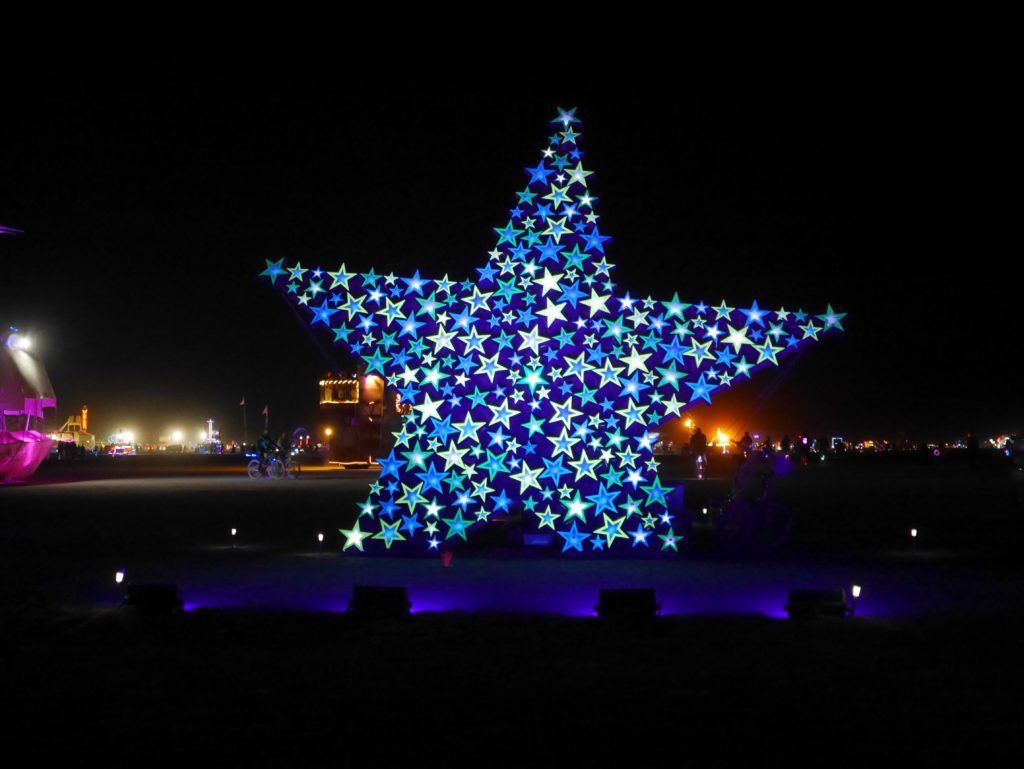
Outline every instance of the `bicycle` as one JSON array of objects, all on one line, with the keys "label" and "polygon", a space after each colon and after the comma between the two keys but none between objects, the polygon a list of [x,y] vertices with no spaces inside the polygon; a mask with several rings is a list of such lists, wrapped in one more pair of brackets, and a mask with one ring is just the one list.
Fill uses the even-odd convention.
[{"label": "bicycle", "polygon": [[301,474],[301,467],[296,459],[287,455],[282,457],[275,455],[264,459],[253,459],[248,463],[247,472],[249,478],[254,479],[264,476],[277,480],[284,478],[295,479]]},{"label": "bicycle", "polygon": [[301,467],[297,459],[287,454],[283,459],[278,460],[278,463],[283,467],[283,476],[292,479],[298,478],[301,472]]}]

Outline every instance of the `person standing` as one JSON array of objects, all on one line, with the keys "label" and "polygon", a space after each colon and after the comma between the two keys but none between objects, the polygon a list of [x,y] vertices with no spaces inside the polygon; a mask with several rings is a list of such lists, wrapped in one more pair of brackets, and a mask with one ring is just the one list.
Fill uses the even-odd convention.
[{"label": "person standing", "polygon": [[698,468],[707,466],[707,437],[702,431],[700,427],[697,427],[691,436],[689,444],[690,454]]},{"label": "person standing", "polygon": [[968,432],[968,442],[967,447],[969,463],[970,467],[975,467],[976,465],[979,448],[979,443],[975,431],[972,430]]}]

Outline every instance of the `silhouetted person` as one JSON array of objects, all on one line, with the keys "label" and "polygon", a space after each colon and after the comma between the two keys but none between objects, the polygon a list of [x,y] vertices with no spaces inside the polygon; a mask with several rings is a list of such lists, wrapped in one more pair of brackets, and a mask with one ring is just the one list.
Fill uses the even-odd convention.
[{"label": "silhouetted person", "polygon": [[798,438],[796,449],[800,461],[806,465],[810,460],[810,455],[811,451],[810,440],[807,434],[803,432]]},{"label": "silhouetted person", "polygon": [[976,434],[973,430],[968,432],[968,442],[967,447],[969,464],[972,468],[976,466],[977,459],[979,448],[979,444]]},{"label": "silhouetted person", "polygon": [[780,449],[783,454],[789,454],[791,447],[791,442],[788,434],[783,436],[780,446]]},{"label": "silhouetted person", "polygon": [[265,431],[259,438],[257,443],[259,454],[259,460],[261,464],[265,463],[269,454],[273,451],[278,450],[278,446],[274,442],[271,437],[269,431]]},{"label": "silhouetted person", "polygon": [[771,437],[766,435],[762,444],[762,451],[767,455],[773,454],[774,449]]},{"label": "silhouetted person", "polygon": [[749,453],[753,445],[753,440],[749,433],[750,432],[745,432],[739,441],[734,441],[745,457]]}]

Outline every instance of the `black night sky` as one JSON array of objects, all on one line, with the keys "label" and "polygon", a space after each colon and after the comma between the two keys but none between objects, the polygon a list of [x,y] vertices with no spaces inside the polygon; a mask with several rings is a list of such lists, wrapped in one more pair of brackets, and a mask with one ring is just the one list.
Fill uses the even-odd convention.
[{"label": "black night sky", "polygon": [[30,332],[38,342],[58,395],[60,419],[87,403],[99,435],[129,427],[152,438],[174,426],[197,432],[211,416],[230,434],[240,430],[239,399],[247,397],[251,425],[266,402],[281,429],[316,419],[316,382],[323,372],[352,365],[342,353],[308,332],[274,290],[256,278],[266,258],[286,257],[311,265],[461,278],[481,264],[543,144],[557,106],[578,106],[588,167],[620,291],[693,301],[823,310],[827,302],[847,313],[845,336],[831,338],[720,398],[717,420],[737,429],[823,432],[863,437],[953,437],[973,428],[985,435],[1022,429],[1024,412],[1019,375],[1020,306],[1017,143],[1020,139],[1018,62],[987,47],[915,48],[912,43],[846,48],[695,51],[666,46],[610,47],[557,55],[521,44],[437,60],[426,46],[404,61],[383,43],[368,53],[291,55],[273,47],[229,51],[213,37],[190,48],[140,46],[122,56],[43,53],[7,71],[0,123],[0,223],[25,230],[23,237],[0,239],[0,321]]}]

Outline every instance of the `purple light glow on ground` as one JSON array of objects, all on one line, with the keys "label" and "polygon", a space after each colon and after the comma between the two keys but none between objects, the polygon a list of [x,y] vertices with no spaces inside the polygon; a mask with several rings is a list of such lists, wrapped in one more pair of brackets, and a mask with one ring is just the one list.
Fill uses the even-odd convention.
[{"label": "purple light glow on ground", "polygon": [[161,575],[179,585],[187,610],[199,608],[251,608],[344,612],[354,584],[407,586],[414,613],[447,611],[529,613],[592,617],[600,588],[655,587],[662,615],[758,615],[782,619],[790,588],[851,588],[854,583],[864,588],[855,613],[860,617],[894,618],[950,612],[1008,600],[996,587],[962,569],[952,574],[948,563],[936,568],[921,560],[895,557],[830,563],[819,560],[638,562],[634,561],[572,562],[539,558],[456,558],[449,569],[432,559],[402,558],[348,558],[330,554],[319,557],[285,555],[244,563],[232,563],[230,557],[188,573]]},{"label": "purple light glow on ground", "polygon": [[[355,584],[406,586],[416,613],[452,611],[530,613],[592,617],[600,588],[654,588],[664,615],[756,615],[781,618],[791,588],[863,588],[856,615],[894,620],[925,615],[963,615],[1019,608],[1021,595],[1016,571],[991,568],[992,544],[951,548],[960,539],[941,535],[939,525],[962,527],[962,506],[983,501],[989,516],[1005,515],[1011,524],[1019,513],[999,507],[1004,489],[974,476],[960,478],[950,492],[923,497],[921,504],[932,510],[933,523],[912,549],[901,524],[881,543],[864,531],[883,530],[900,509],[886,507],[887,501],[913,498],[931,488],[931,470],[908,475],[906,469],[806,468],[793,497],[807,510],[824,511],[805,516],[811,537],[821,536],[827,525],[840,527],[830,541],[858,540],[857,549],[803,551],[766,558],[735,557],[706,549],[665,559],[568,559],[546,556],[538,551],[472,550],[457,553],[448,569],[439,558],[337,554],[336,509],[363,494],[369,474],[341,474],[294,483],[255,483],[203,464],[208,476],[105,478],[95,470],[78,477],[59,466],[59,476],[76,482],[41,482],[3,489],[2,507],[10,537],[9,564],[20,579],[56,604],[81,608],[114,606],[123,588],[114,584],[114,571],[124,566],[128,583],[175,583],[188,609],[208,608],[343,612]],[[315,536],[321,530],[332,536],[318,555]],[[854,499],[846,508],[835,508],[836,500]],[[172,462],[149,469],[175,471]],[[240,534],[233,544],[229,532],[236,525]]]}]

